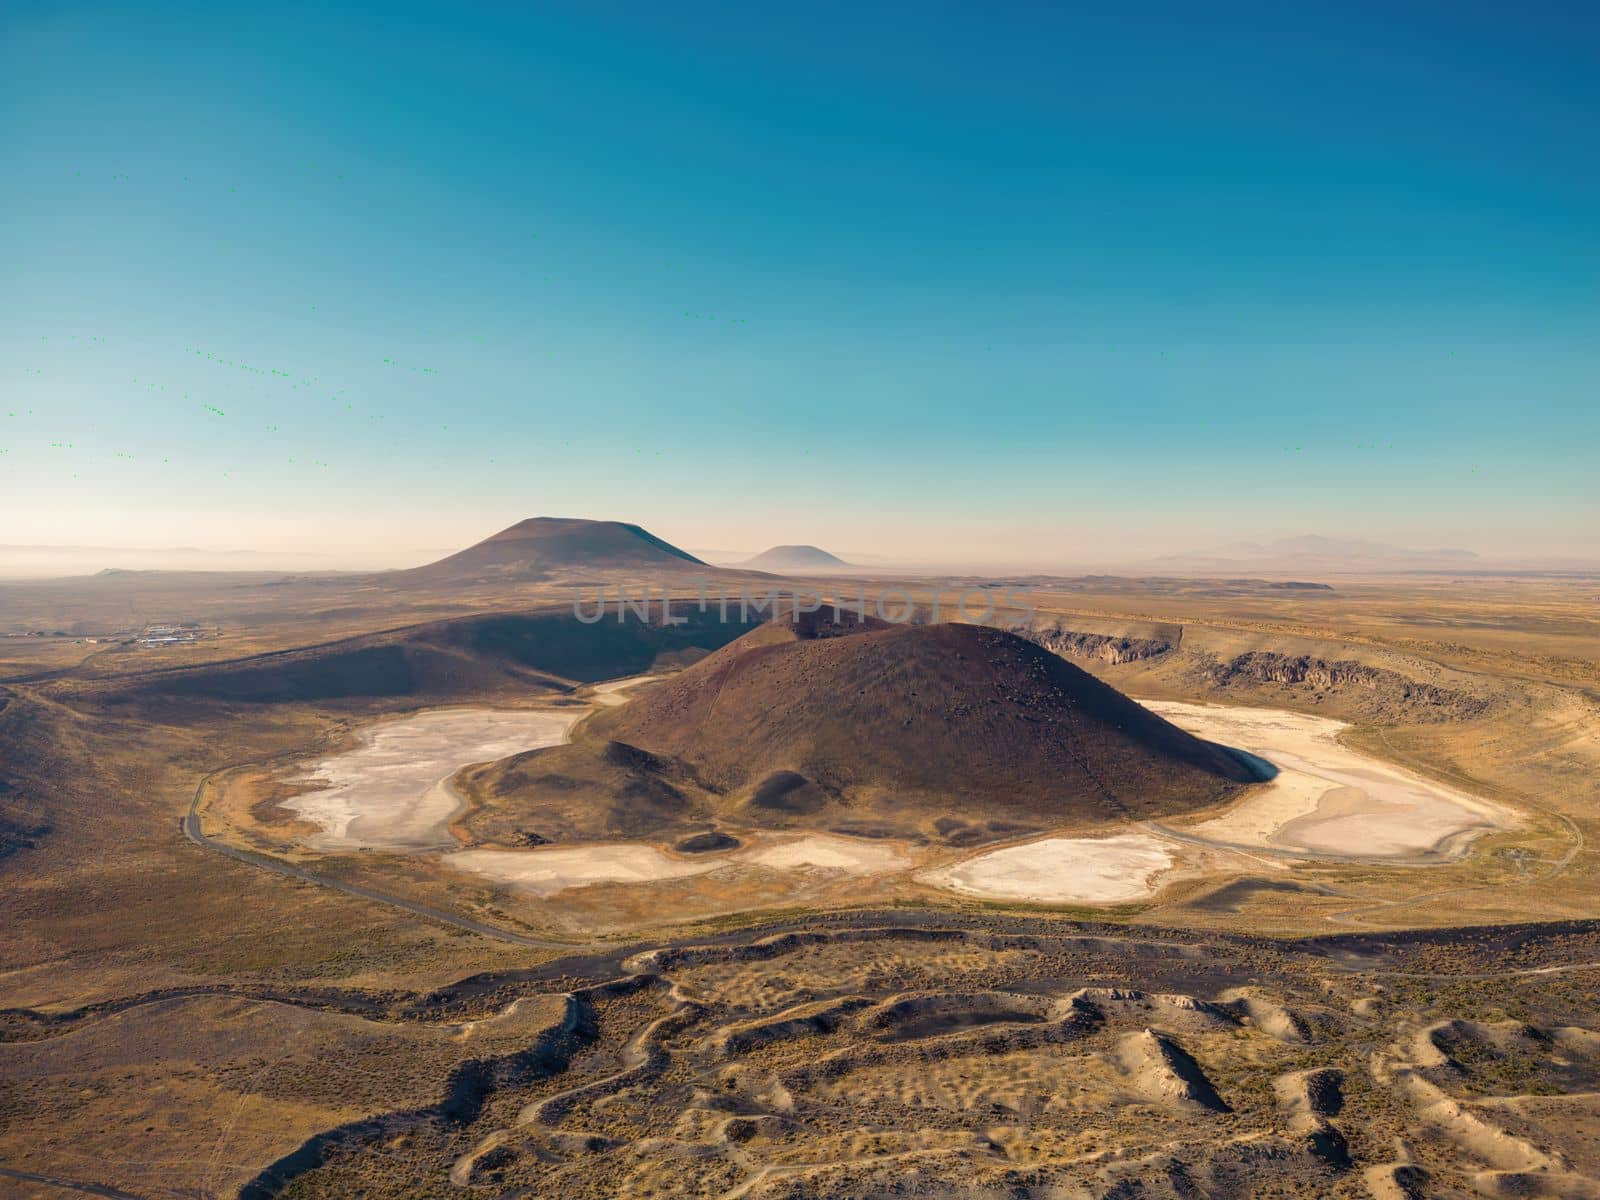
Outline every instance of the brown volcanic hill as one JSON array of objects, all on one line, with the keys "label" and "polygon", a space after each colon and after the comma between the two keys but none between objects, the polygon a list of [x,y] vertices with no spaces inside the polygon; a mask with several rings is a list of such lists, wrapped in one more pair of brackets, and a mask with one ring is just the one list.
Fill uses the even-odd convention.
[{"label": "brown volcanic hill", "polygon": [[538,517],[521,521],[464,550],[422,567],[394,574],[422,579],[467,578],[540,578],[565,568],[612,570],[677,568],[705,565],[700,560],[634,524],[573,518]]},{"label": "brown volcanic hill", "polygon": [[1065,824],[1076,821],[1164,815],[1216,804],[1256,777],[1234,754],[1179,729],[1061,658],[1015,635],[987,627],[957,624],[885,626],[877,621],[838,626],[815,619],[764,625],[620,707],[600,714],[585,725],[584,738],[623,743],[688,768],[710,791],[739,803],[747,820],[820,814],[888,820],[907,809]]}]

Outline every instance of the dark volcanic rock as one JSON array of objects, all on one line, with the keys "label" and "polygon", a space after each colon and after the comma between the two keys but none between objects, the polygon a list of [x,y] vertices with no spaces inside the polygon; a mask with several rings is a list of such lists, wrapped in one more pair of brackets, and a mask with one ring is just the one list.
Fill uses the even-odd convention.
[{"label": "dark volcanic rock", "polygon": [[733,849],[741,844],[737,838],[718,830],[712,830],[688,836],[674,844],[673,849],[682,853],[702,853]]}]

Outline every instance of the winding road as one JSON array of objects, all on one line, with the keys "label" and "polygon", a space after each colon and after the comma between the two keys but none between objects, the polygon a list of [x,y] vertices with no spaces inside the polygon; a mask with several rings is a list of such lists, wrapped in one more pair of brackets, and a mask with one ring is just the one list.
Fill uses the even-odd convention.
[{"label": "winding road", "polygon": [[284,861],[233,846],[210,837],[204,833],[198,808],[201,792],[214,776],[208,775],[197,787],[188,812],[179,822],[180,829],[188,839],[198,845],[243,863],[303,882],[334,889],[350,895],[389,906],[431,921],[505,942],[541,949],[571,950],[577,948],[575,943],[536,938],[367,887],[328,877]]},{"label": "winding road", "polygon": [[2,1167],[0,1167],[0,1177],[22,1182],[39,1184],[85,1195],[108,1198],[112,1200],[144,1200],[140,1196],[108,1185],[67,1179],[59,1177]]}]

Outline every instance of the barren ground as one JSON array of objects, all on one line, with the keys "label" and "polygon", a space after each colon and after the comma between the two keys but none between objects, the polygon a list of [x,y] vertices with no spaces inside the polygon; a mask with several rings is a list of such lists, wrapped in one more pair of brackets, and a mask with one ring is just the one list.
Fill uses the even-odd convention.
[{"label": "barren ground", "polygon": [[[341,754],[371,725],[427,709],[548,704],[586,681],[449,659],[448,671],[357,693],[285,701],[279,693],[198,698],[157,685],[167,671],[510,605],[489,590],[407,600],[320,587],[292,594],[139,580],[141,606],[216,624],[207,642],[153,650],[12,637],[0,687],[0,872],[8,923],[0,948],[0,1194],[289,1197],[568,1196],[1333,1196],[1600,1195],[1600,989],[1600,628],[1593,580],[1337,579],[1332,593],[1301,595],[1220,582],[1039,581],[1037,621],[1072,659],[1124,691],[1162,700],[1294,713],[1252,746],[1315,781],[1161,830],[1022,830],[1004,847],[769,835],[702,856],[636,846],[681,861],[737,863],[645,885],[612,881],[540,896],[411,852],[324,853],[305,843],[319,831],[282,802],[313,793],[284,782],[298,766]],[[1093,905],[979,897],[917,883],[914,875],[1045,842],[1150,836],[1175,857],[1154,896]],[[0,590],[0,625],[53,618],[78,636],[116,624],[130,600],[101,582]],[[208,830],[300,876],[192,843],[178,826],[196,797]],[[651,668],[632,641],[606,649],[618,676]],[[1383,837],[1350,838],[1353,813]]]}]

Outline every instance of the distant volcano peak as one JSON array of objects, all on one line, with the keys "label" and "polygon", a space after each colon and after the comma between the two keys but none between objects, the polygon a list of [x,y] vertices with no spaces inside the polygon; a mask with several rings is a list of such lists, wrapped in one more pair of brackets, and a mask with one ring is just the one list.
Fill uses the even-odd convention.
[{"label": "distant volcano peak", "polygon": [[740,565],[756,569],[771,570],[835,569],[847,567],[851,565],[831,553],[816,546],[807,544],[776,545]]},{"label": "distant volcano peak", "polygon": [[704,564],[697,558],[634,524],[616,521],[553,517],[535,517],[522,520],[459,552],[409,573],[437,579],[460,576],[515,578],[538,578],[563,569],[625,570],[656,567],[673,569]]}]

